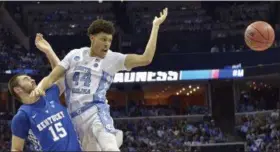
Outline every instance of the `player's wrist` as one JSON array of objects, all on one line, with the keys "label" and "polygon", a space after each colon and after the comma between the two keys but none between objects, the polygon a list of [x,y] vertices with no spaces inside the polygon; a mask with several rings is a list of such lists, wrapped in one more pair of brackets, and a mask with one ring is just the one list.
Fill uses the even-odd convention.
[{"label": "player's wrist", "polygon": [[160,25],[153,25],[154,30],[155,29],[159,29]]},{"label": "player's wrist", "polygon": [[158,32],[159,30],[159,25],[154,25],[152,28],[153,33],[154,32]]},{"label": "player's wrist", "polygon": [[53,49],[47,49],[42,51],[47,55],[50,55],[53,51],[54,53]]}]

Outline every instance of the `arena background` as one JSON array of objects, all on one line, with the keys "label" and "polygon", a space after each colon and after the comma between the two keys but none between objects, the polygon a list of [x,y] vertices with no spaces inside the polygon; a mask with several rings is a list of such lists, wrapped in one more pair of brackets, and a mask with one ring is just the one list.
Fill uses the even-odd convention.
[{"label": "arena background", "polygon": [[[34,46],[35,33],[40,32],[51,44],[61,60],[71,49],[89,45],[86,29],[91,22],[98,18],[103,18],[114,22],[117,30],[111,49],[116,52],[129,53],[142,53],[148,40],[152,20],[162,8],[167,6],[169,10],[168,17],[160,29],[156,55],[151,65],[125,73],[118,73],[115,78],[115,82],[108,93],[108,99],[111,106],[111,113],[115,120],[116,127],[124,131],[124,142],[121,150],[126,152],[145,151],[185,151],[218,152],[222,151],[233,152],[249,151],[268,152],[274,152],[279,151],[279,110],[280,105],[279,72],[280,65],[279,36],[280,2],[141,2],[45,2],[41,1],[25,2],[14,2],[0,2],[0,105],[0,152],[9,151],[11,136],[10,127],[11,119],[20,105],[7,91],[7,82],[12,75],[18,73],[26,73],[36,78],[37,82],[51,71],[45,56]],[[244,30],[251,23],[258,20],[266,21],[271,24],[275,30],[276,38],[275,42],[269,50],[262,52],[255,52],[248,49],[244,42]]]}]

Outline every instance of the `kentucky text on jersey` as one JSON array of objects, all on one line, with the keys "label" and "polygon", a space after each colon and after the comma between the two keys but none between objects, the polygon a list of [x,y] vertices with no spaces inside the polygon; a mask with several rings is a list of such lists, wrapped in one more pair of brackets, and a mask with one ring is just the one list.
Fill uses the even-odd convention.
[{"label": "kentucky text on jersey", "polygon": [[28,147],[30,151],[77,151],[77,152],[81,151],[81,147],[75,130],[70,117],[66,108],[61,105],[59,100],[60,92],[60,88],[55,84],[46,91],[46,95],[39,98],[39,100],[32,104],[22,104],[17,113],[14,117],[12,121],[11,127],[13,135],[26,140],[30,143]]},{"label": "kentucky text on jersey", "polygon": [[38,124],[37,127],[39,130],[40,131],[41,131],[54,123],[64,118],[65,117],[62,111],[58,113],[49,117],[41,122],[41,123]]}]

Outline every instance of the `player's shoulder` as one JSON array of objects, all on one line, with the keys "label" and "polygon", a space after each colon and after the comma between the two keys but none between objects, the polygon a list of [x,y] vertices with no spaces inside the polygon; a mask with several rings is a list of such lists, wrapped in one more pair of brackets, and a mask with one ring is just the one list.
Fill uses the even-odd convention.
[{"label": "player's shoulder", "polygon": [[78,55],[83,53],[84,52],[89,50],[91,48],[87,47],[82,47],[80,48],[76,48],[69,51],[69,54],[74,55]]},{"label": "player's shoulder", "polygon": [[111,59],[113,58],[114,60],[116,57],[120,57],[119,56],[124,54],[117,52],[113,52],[112,50],[108,50],[108,52],[106,56],[106,58]]},{"label": "player's shoulder", "polygon": [[91,48],[84,46],[86,47],[76,48],[75,48],[69,51],[72,52],[72,51],[75,52],[81,52],[89,50]]},{"label": "player's shoulder", "polygon": [[20,108],[14,116],[12,120],[13,121],[26,120],[27,118],[27,116],[26,111],[27,113],[26,109],[25,109],[21,107]]},{"label": "player's shoulder", "polygon": [[55,95],[59,96],[59,88],[57,84],[53,84],[52,86],[45,91],[46,92],[46,96],[55,96]]},{"label": "player's shoulder", "polygon": [[17,114],[22,115],[23,114],[27,114],[32,111],[32,106],[28,104],[25,104],[21,105],[17,112]]},{"label": "player's shoulder", "polygon": [[46,90],[46,93],[51,93],[52,90],[56,90],[59,89],[57,84],[52,84],[54,85],[50,85],[52,86]]},{"label": "player's shoulder", "polygon": [[79,48],[71,50],[67,55],[70,60],[74,62],[76,62],[81,61],[90,49],[89,47],[81,47],[83,48]]},{"label": "player's shoulder", "polygon": [[119,52],[115,52],[109,49],[108,52],[107,56],[108,55],[114,55],[112,56],[120,54]]}]

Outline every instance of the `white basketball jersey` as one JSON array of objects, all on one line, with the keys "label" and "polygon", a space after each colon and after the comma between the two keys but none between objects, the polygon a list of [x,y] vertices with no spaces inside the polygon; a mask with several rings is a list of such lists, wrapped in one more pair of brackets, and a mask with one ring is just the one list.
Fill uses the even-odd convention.
[{"label": "white basketball jersey", "polygon": [[66,69],[65,78],[66,78],[65,82],[66,86],[66,100],[68,108],[70,113],[81,107],[86,103],[94,101],[99,101],[106,102],[106,93],[114,79],[114,75],[119,71],[126,70],[124,63],[126,55],[109,50],[106,55],[104,59],[99,58],[90,56],[90,47],[84,47],[79,49],[75,49],[69,52],[65,57],[59,64]]}]

